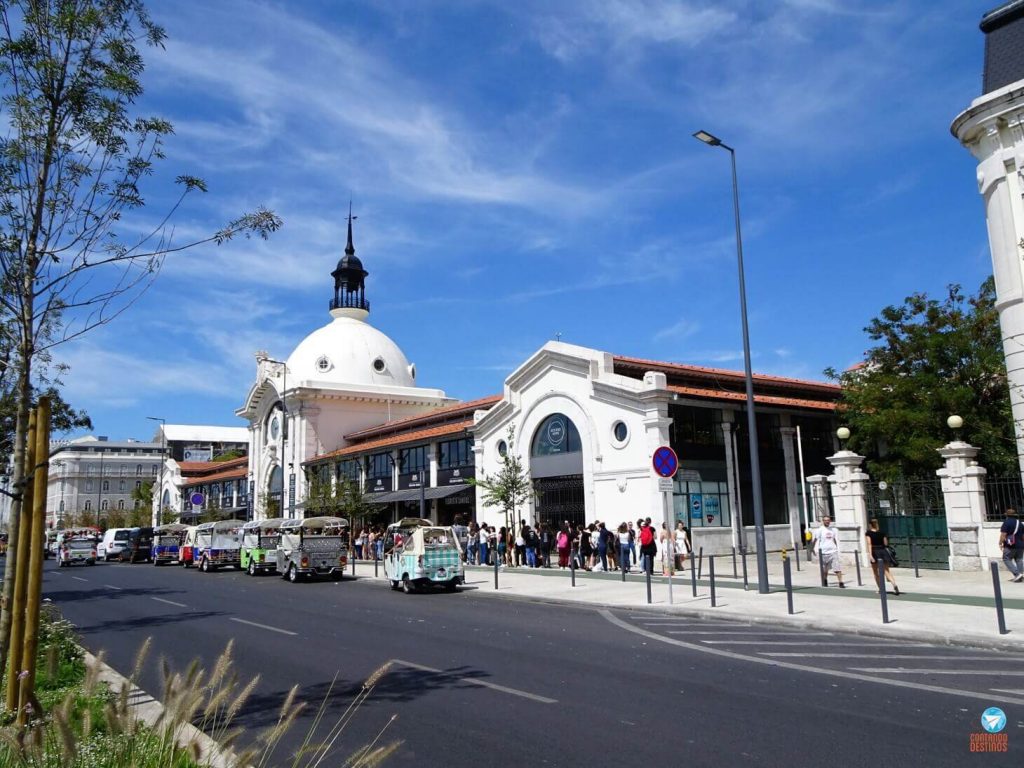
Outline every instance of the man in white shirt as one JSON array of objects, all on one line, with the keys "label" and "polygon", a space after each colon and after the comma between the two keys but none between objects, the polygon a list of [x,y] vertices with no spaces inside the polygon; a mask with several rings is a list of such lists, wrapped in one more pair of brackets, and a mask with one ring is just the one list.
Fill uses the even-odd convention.
[{"label": "man in white shirt", "polygon": [[814,544],[812,548],[812,555],[816,547],[825,575],[826,585],[827,587],[827,574],[829,570],[834,570],[840,588],[845,588],[842,575],[839,553],[839,538],[838,531],[831,527],[831,518],[826,516],[822,518],[821,525],[814,533]]}]

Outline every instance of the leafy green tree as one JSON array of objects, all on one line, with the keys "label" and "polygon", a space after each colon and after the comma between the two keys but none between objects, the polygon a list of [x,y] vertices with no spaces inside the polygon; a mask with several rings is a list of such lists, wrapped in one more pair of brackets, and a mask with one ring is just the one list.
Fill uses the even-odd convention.
[{"label": "leafy green tree", "polygon": [[965,421],[962,438],[982,449],[978,459],[994,474],[1016,473],[1017,465],[1010,400],[993,281],[991,277],[981,285],[976,295],[965,297],[959,285],[950,285],[942,301],[918,293],[906,298],[901,306],[888,306],[864,329],[875,345],[867,351],[863,365],[839,374],[831,368],[824,373],[843,386],[840,419],[852,430],[848,447],[868,456],[868,471],[879,479],[900,476],[932,476],[942,461],[936,450],[953,438],[945,422],[950,414],[959,414]]},{"label": "leafy green tree", "polygon": [[[143,187],[164,155],[163,143],[173,128],[164,118],[133,115],[133,106],[142,94],[143,57],[139,46],[161,46],[166,32],[151,21],[142,0],[0,0],[0,85],[5,131],[0,147],[0,327],[14,351],[10,367],[16,376],[13,488],[20,489],[25,475],[24,459],[28,414],[33,403],[34,367],[55,345],[82,335],[122,314],[151,285],[167,255],[206,244],[226,242],[238,234],[267,236],[282,224],[276,214],[264,209],[242,215],[208,236],[180,244],[171,240],[171,219],[187,196],[207,190],[203,179],[180,174],[178,198],[151,223],[126,220],[146,205]],[[5,665],[9,639],[20,500],[12,505],[9,527],[12,543],[6,560],[0,628],[0,669]]]},{"label": "leafy green tree", "polygon": [[522,507],[532,493],[532,484],[522,459],[515,451],[515,427],[510,427],[506,436],[507,451],[502,460],[501,467],[495,476],[485,474],[468,482],[484,489],[483,504],[488,507],[497,507],[505,513],[507,527],[510,520],[513,526],[517,521],[517,513],[521,514]]},{"label": "leafy green tree", "polygon": [[364,500],[357,483],[345,478],[340,478],[332,484],[329,477],[311,470],[309,477],[306,504],[307,511],[313,515],[332,515],[346,518],[351,526],[355,526],[357,521],[365,517],[369,511],[369,506]]},{"label": "leafy green tree", "polygon": [[212,462],[218,463],[232,460],[246,455],[244,451],[237,449],[233,449],[217,455],[212,458]]},{"label": "leafy green tree", "polygon": [[134,508],[143,508],[147,510],[151,510],[153,493],[154,481],[150,479],[142,481],[140,486],[132,489],[131,496]]}]

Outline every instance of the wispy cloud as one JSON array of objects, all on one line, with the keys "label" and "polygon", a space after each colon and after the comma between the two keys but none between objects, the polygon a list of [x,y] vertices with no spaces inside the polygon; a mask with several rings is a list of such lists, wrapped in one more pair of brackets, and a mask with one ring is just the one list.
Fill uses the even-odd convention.
[{"label": "wispy cloud", "polygon": [[668,339],[683,339],[695,335],[700,328],[700,324],[687,318],[683,318],[674,324],[656,332],[653,337],[653,341],[662,341]]}]

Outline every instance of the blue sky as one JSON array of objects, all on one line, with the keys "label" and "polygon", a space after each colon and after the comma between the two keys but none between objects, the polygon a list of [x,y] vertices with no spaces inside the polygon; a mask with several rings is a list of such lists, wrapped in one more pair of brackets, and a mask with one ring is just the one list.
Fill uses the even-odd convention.
[{"label": "blue sky", "polygon": [[753,366],[759,372],[818,379],[826,366],[845,367],[859,360],[868,343],[862,329],[881,308],[919,290],[937,295],[953,281],[972,291],[992,271],[973,158],[949,134],[950,121],[980,93],[983,41],[977,21],[996,1],[850,2],[839,0],[689,0],[313,2],[178,1],[150,5],[170,35],[165,50],[148,50],[142,111],[163,115],[175,123],[163,171],[151,180],[148,209],[125,226],[139,229],[163,212],[171,177],[184,172],[204,177],[211,191],[187,204],[174,219],[178,241],[213,230],[239,212],[264,204],[280,213],[286,226],[267,242],[242,240],[169,257],[155,285],[118,321],[58,350],[70,366],[65,395],[92,416],[98,435],[145,438],[152,434],[151,415],[176,423],[243,424],[234,415],[255,375],[255,350],[283,357],[308,333],[327,322],[334,264],[342,253],[348,200],[354,200],[356,250],[367,269],[372,322],[395,339],[418,369],[418,381],[464,400],[499,392],[506,375],[553,337],[619,354],[741,369],[742,359],[728,155],[690,138],[701,127],[720,136],[738,151]]}]

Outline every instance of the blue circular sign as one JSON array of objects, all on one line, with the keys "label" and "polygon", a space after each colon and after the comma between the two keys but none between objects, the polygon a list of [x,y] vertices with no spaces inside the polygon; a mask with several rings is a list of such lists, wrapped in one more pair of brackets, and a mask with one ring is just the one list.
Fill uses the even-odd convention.
[{"label": "blue circular sign", "polygon": [[671,447],[667,446],[660,446],[654,453],[652,460],[653,467],[655,471],[660,477],[671,478],[675,476],[679,464],[677,456]]},{"label": "blue circular sign", "polygon": [[203,505],[205,499],[203,494],[199,492],[195,492],[191,494],[190,499],[191,504],[198,506]]},{"label": "blue circular sign", "polygon": [[983,712],[981,718],[981,723],[984,729],[989,733],[999,733],[1005,728],[1007,721],[1004,711],[1000,708],[996,707],[990,707]]}]

